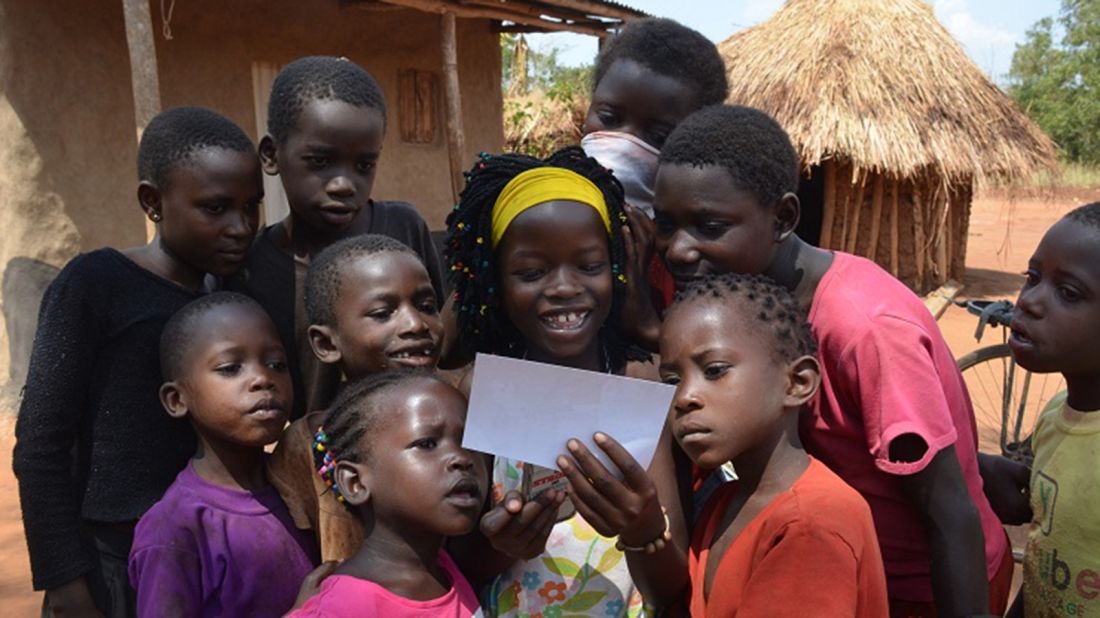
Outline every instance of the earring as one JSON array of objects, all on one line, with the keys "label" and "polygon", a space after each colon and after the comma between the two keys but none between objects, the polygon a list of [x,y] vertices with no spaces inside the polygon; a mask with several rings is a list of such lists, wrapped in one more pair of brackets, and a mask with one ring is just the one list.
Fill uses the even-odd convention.
[{"label": "earring", "polygon": [[150,214],[150,218],[154,223],[160,222],[162,217],[159,213],[155,212]]}]

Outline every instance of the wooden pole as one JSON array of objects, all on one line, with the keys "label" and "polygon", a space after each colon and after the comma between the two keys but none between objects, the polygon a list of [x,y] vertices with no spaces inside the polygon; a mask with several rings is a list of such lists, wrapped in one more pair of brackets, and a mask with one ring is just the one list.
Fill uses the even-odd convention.
[{"label": "wooden pole", "polygon": [[875,177],[873,190],[872,205],[870,239],[870,245],[868,249],[867,256],[872,262],[876,260],[882,216],[882,207],[884,192],[885,179],[883,173],[878,173]]},{"label": "wooden pole", "polygon": [[901,179],[898,179],[891,182],[890,238],[890,267],[892,275],[896,278],[899,273],[899,223],[898,219],[899,215],[899,195],[902,185]]},{"label": "wooden pole", "polygon": [[845,251],[851,254],[856,253],[860,230],[859,230],[867,177],[865,172],[861,170],[858,174],[858,178],[856,192],[852,210],[851,223],[845,245]]},{"label": "wooden pole", "polygon": [[454,12],[445,12],[442,18],[442,43],[444,87],[446,106],[446,126],[453,201],[457,203],[461,192],[464,187],[464,171],[463,158],[466,151],[459,78],[457,62],[456,19]]},{"label": "wooden pole", "polygon": [[837,166],[836,159],[823,161],[824,173],[824,192],[822,226],[820,236],[819,247],[826,249],[831,248],[832,240],[832,232],[836,207],[836,186]]},{"label": "wooden pole", "polygon": [[[134,103],[136,138],[140,143],[141,135],[148,124],[161,110],[156,53],[150,8],[147,0],[122,0],[125,28],[130,61],[132,90]],[[155,225],[146,217],[145,222],[147,240],[151,240],[156,233]]]},{"label": "wooden pole", "polygon": [[935,239],[934,250],[934,259],[936,266],[934,283],[939,286],[946,282],[948,274],[946,227],[946,221],[949,211],[949,198],[946,188],[941,185],[936,189],[936,219],[934,227]]},{"label": "wooden pole", "polygon": [[851,216],[850,209],[850,204],[853,186],[849,176],[847,167],[838,171],[838,204],[840,207],[840,213],[842,217],[841,224],[840,235],[835,244],[835,248],[839,250],[844,250]]},{"label": "wooden pole", "polygon": [[916,268],[915,287],[919,290],[923,288],[926,259],[925,242],[925,226],[924,205],[922,199],[922,188],[919,181],[914,181],[913,195],[914,199],[913,231],[914,247],[914,259]]}]

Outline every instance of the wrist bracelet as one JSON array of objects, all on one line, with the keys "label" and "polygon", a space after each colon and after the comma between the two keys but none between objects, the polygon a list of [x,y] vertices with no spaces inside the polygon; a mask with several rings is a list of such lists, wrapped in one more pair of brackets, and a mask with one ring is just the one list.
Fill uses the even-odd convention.
[{"label": "wrist bracelet", "polygon": [[614,546],[620,551],[643,552],[647,554],[653,554],[664,549],[672,540],[672,535],[670,529],[670,523],[666,509],[662,506],[662,513],[664,520],[664,529],[657,538],[641,546],[629,546],[624,544],[621,539],[617,539]]}]

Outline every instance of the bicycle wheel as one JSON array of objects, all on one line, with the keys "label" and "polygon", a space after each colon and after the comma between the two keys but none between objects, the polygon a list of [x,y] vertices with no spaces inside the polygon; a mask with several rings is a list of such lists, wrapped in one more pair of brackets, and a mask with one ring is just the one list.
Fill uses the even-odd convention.
[{"label": "bicycle wheel", "polygon": [[1008,344],[999,344],[979,349],[958,359],[958,366],[965,380],[974,410],[978,431],[979,451],[1013,457],[1026,457],[1029,453],[1020,451],[1020,446],[1030,435],[1038,415],[1053,396],[1065,387],[1061,374],[1034,374],[1018,367],[1012,358]]}]

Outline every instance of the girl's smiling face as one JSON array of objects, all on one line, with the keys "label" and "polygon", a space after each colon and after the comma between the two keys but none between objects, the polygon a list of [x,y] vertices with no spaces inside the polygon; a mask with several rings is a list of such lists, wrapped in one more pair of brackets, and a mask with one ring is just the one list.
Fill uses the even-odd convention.
[{"label": "girl's smiling face", "polygon": [[573,201],[562,200],[543,203],[529,209],[515,218],[505,233],[497,250],[503,310],[526,343],[528,358],[544,362],[595,369],[599,362],[598,334],[612,308],[613,284],[608,233],[598,213],[591,206]]}]

